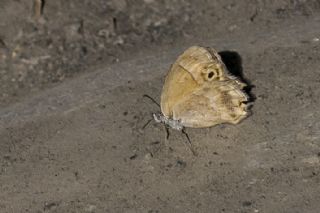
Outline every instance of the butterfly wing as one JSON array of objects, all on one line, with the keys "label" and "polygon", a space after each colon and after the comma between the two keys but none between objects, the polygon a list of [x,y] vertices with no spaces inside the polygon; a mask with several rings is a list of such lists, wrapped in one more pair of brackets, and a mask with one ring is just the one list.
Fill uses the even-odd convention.
[{"label": "butterfly wing", "polygon": [[248,99],[246,95],[239,89],[239,85],[236,83],[226,81],[228,82],[220,82],[214,85],[210,84],[206,84],[183,99],[176,104],[173,108],[173,120],[180,120],[183,126],[197,128],[208,127],[223,123],[229,123],[236,124],[240,122],[241,120],[247,116],[247,107],[245,103]]},{"label": "butterfly wing", "polygon": [[198,88],[204,83],[203,74],[200,70],[207,71],[207,67],[221,63],[216,63],[212,59],[211,54],[204,48],[196,46],[192,46],[186,50],[183,54],[179,56],[175,63],[173,64],[166,77],[161,96],[161,109],[163,114],[168,117],[172,117],[172,110],[174,105],[182,99],[194,92]]},{"label": "butterfly wing", "polygon": [[235,124],[241,121],[247,114],[245,102],[248,100],[247,95],[241,90],[246,85],[233,76],[228,73],[228,71],[217,52],[211,48],[205,48],[197,46],[193,46],[186,50],[177,60],[172,66],[166,77],[161,97],[161,109],[163,114],[169,118],[176,120],[181,120],[182,124],[187,127],[207,127],[222,123],[231,123]]},{"label": "butterfly wing", "polygon": [[161,110],[164,115],[170,118],[172,118],[173,114],[172,110],[174,105],[176,105],[177,101],[189,96],[191,94],[199,87],[198,83],[193,79],[192,75],[177,63],[176,63],[174,64],[173,64],[171,69],[168,73],[166,77],[165,82],[161,96]]}]

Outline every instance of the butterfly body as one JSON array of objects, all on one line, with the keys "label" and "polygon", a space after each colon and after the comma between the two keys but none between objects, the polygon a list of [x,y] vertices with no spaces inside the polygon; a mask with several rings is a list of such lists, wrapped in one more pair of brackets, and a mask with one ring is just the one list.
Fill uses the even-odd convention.
[{"label": "butterfly body", "polygon": [[167,126],[180,131],[183,130],[184,126],[182,124],[180,120],[175,120],[171,118],[165,116],[161,113],[154,113],[153,116],[155,121],[159,123],[163,123]]},{"label": "butterfly body", "polygon": [[183,54],[178,57],[177,61],[173,64],[166,77],[161,96],[161,114],[154,114],[154,119],[158,122],[163,123],[177,130],[181,130],[185,127],[199,128],[208,127],[223,123],[228,123],[237,124],[247,116],[247,106],[248,96],[241,90],[247,85],[238,79],[230,74],[215,49],[196,46],[192,46],[186,50]]}]

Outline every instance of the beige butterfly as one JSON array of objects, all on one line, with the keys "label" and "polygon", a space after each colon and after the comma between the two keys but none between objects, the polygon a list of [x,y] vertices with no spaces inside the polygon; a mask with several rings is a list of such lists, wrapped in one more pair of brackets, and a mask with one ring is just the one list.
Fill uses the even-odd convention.
[{"label": "beige butterfly", "polygon": [[213,126],[218,124],[225,123],[237,124],[248,115],[247,104],[248,100],[248,96],[242,89],[247,85],[234,76],[229,73],[225,65],[222,61],[218,53],[212,48],[207,48],[196,46],[192,46],[185,51],[182,55],[180,55],[169,71],[166,77],[161,96],[161,109],[162,113],[157,113],[153,114],[154,120],[165,125],[177,130],[184,130],[184,127],[200,128]]}]

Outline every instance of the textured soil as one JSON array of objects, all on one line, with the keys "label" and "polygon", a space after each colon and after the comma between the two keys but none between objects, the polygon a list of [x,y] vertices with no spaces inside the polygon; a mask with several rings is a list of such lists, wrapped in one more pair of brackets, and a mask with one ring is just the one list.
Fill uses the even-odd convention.
[{"label": "textured soil", "polygon": [[[239,1],[233,0],[209,1],[123,0],[105,1],[99,0],[45,1],[42,18],[34,19],[32,2],[24,0],[1,0],[0,5],[0,212],[204,212],[285,212],[289,213],[320,212],[320,111],[320,2],[315,0],[276,1],[254,0]],[[189,46],[196,44],[215,47],[220,52],[229,68],[234,74],[242,76],[251,86],[253,100],[252,115],[238,125],[224,125],[203,129],[186,129],[199,156],[194,156],[185,145],[185,137],[179,132],[172,130],[169,140],[165,140],[165,131],[162,125],[152,123],[143,130],[144,125],[159,108],[141,96],[147,94],[159,100],[165,74],[178,55]]]},{"label": "textured soil", "polygon": [[[251,0],[240,2],[233,0],[210,1],[202,0],[198,1],[184,0],[167,1],[163,0],[114,0],[107,1],[101,0],[45,1],[42,20],[33,19],[33,1],[21,1],[2,0],[0,6],[0,106],[5,106],[18,100],[22,97],[35,92],[55,85],[63,81],[67,78],[73,77],[85,72],[92,72],[96,66],[106,66],[135,58],[139,55],[142,57],[163,50],[169,50],[180,44],[197,43],[238,32],[257,31],[264,29],[268,30],[272,26],[277,25],[293,18],[314,18],[320,9],[320,4],[318,0],[300,1],[259,1]],[[239,38],[240,43],[245,35]]]}]

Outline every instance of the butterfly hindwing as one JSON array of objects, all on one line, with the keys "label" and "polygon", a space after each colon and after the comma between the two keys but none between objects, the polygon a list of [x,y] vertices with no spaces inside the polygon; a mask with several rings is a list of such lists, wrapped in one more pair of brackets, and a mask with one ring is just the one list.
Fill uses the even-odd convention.
[{"label": "butterfly hindwing", "polygon": [[208,85],[202,86],[199,90],[195,91],[183,100],[177,103],[173,108],[173,120],[181,120],[182,125],[188,127],[200,128],[204,127],[208,127],[223,123],[231,123],[235,124],[242,120],[247,115],[246,106],[243,102],[247,100],[246,96],[240,92],[238,92],[238,85],[230,83],[231,84],[221,84],[214,86]]}]

